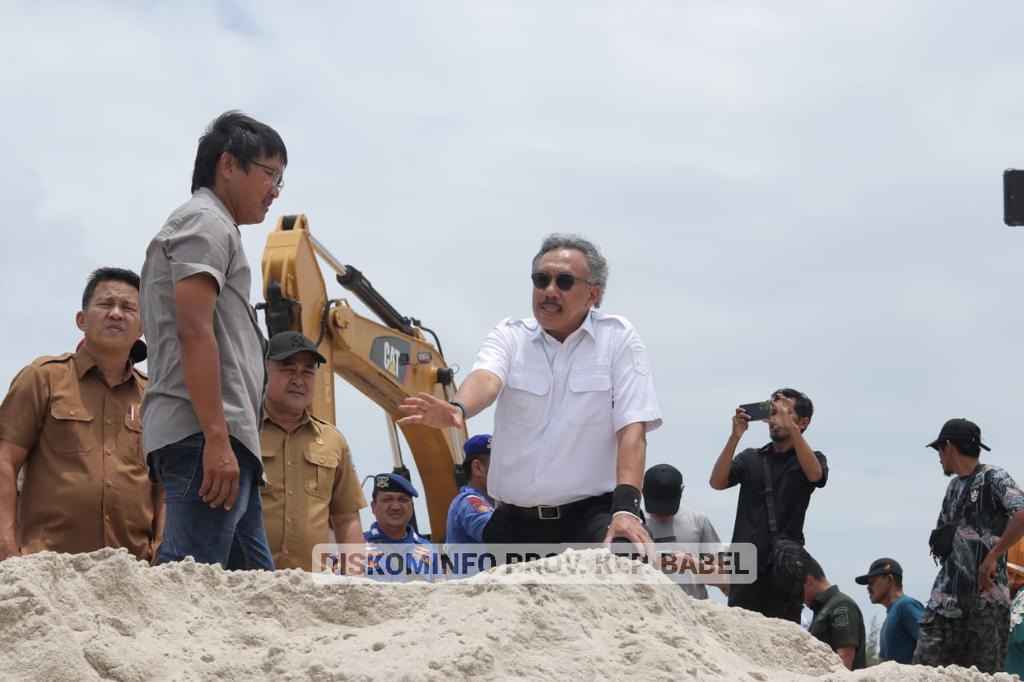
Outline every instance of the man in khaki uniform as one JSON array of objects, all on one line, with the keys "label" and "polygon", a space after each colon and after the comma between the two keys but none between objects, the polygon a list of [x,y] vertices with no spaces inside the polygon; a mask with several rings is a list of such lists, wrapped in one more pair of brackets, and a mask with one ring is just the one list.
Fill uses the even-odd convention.
[{"label": "man in khaki uniform", "polygon": [[[75,322],[86,338],[76,353],[40,357],[17,374],[0,408],[0,558],[46,550],[71,553],[88,552],[105,547],[124,547],[140,559],[150,561],[160,536],[163,506],[160,488],[152,484],[140,445],[141,424],[139,408],[147,378],[132,365],[145,357],[145,346],[140,342],[139,277],[133,271],[103,267],[90,275]],[[16,479],[23,470],[25,476],[21,496],[16,495]]]},{"label": "man in khaki uniform", "polygon": [[311,416],[306,409],[315,389],[317,367],[326,361],[309,338],[297,332],[281,332],[270,339],[268,351],[268,380],[264,406],[265,416],[260,436],[261,452],[268,483],[262,492],[264,524],[275,567],[279,569],[297,568],[312,571],[312,552],[315,545],[329,542],[332,529],[337,543],[364,544],[358,510],[367,507],[345,438],[333,425]]}]

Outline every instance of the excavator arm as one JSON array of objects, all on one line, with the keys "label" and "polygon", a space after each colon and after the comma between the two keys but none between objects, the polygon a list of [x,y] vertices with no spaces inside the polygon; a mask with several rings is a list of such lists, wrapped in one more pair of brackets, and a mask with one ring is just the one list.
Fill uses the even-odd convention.
[{"label": "excavator arm", "polygon": [[[435,335],[435,345],[425,340],[419,321],[401,316],[354,267],[342,265],[311,235],[305,214],[280,217],[274,232],[268,235],[262,263],[265,303],[257,306],[265,310],[269,335],[288,330],[298,330],[314,341],[327,363],[319,369],[317,391],[309,407],[313,415],[336,424],[333,377],[336,373],[383,409],[396,471],[404,470],[397,433],[398,406],[408,397],[424,391],[446,400],[455,394],[454,374],[445,362]],[[422,482],[433,539],[442,540],[448,508],[457,491],[454,472],[461,467],[466,430],[404,426],[400,428],[411,451]],[[317,255],[335,271],[338,282],[350,290],[385,323],[377,322],[357,314],[345,299],[329,299]]]}]

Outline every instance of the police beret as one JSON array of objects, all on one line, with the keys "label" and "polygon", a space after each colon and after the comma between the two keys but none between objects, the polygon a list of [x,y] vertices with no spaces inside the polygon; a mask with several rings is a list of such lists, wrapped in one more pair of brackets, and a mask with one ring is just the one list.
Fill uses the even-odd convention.
[{"label": "police beret", "polygon": [[418,497],[418,493],[410,481],[401,475],[394,473],[382,473],[374,477],[374,492],[397,492],[406,494],[414,497]]},{"label": "police beret", "polygon": [[479,434],[468,439],[463,446],[464,453],[467,457],[477,455],[487,455],[491,454],[491,447],[492,435],[488,434]]}]

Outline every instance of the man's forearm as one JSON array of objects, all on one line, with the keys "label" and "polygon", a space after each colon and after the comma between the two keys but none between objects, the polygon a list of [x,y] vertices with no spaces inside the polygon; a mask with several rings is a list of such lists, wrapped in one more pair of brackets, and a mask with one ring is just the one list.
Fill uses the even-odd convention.
[{"label": "man's forearm", "polygon": [[179,337],[181,344],[181,362],[184,379],[198,421],[208,441],[227,442],[228,432],[222,403],[220,376],[219,347],[212,326],[206,325],[198,329],[184,333],[179,329]]},{"label": "man's forearm", "polygon": [[816,483],[821,480],[823,473],[822,467],[814,452],[804,438],[802,433],[801,434],[798,429],[792,438],[794,448],[798,461],[805,476],[809,482]]},{"label": "man's forearm", "polygon": [[709,482],[712,488],[718,490],[724,490],[728,485],[729,476],[731,469],[732,461],[739,443],[741,436],[734,434],[730,434],[726,444],[717,459],[712,470]]},{"label": "man's forearm", "polygon": [[618,449],[617,453],[616,484],[621,485],[626,484],[641,489],[645,469],[646,451],[646,423],[639,422],[627,425],[617,432]]},{"label": "man's forearm", "polygon": [[478,414],[491,405],[497,397],[501,388],[501,380],[492,372],[480,369],[471,372],[456,393],[456,399],[465,406],[467,419]]}]

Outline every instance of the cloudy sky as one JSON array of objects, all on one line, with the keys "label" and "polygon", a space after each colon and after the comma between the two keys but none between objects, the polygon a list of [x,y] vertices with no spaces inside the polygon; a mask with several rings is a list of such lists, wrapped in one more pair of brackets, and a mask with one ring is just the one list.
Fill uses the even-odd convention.
[{"label": "cloudy sky", "polygon": [[[808,546],[835,582],[859,598],[868,618],[879,612],[852,581],[876,557],[890,554],[905,565],[907,592],[925,599],[935,572],[926,544],[946,483],[933,452],[923,448],[949,416],[978,420],[994,452],[985,457],[1024,478],[1019,452],[1022,231],[1002,226],[1001,172],[1024,161],[1024,52],[1018,44],[1024,9],[1019,3],[885,2],[519,2],[515,3],[3,2],[0,87],[5,94],[0,150],[0,198],[6,208],[0,382],[37,356],[72,350],[80,336],[72,323],[87,273],[99,265],[141,266],[146,245],[172,209],[187,199],[196,139],[215,114],[237,107],[275,126],[289,145],[287,183],[266,224],[242,228],[249,259],[257,273],[265,238],[280,214],[305,212],[315,235],[341,259],[362,269],[398,309],[439,331],[450,362],[468,371],[483,336],[501,317],[530,314],[529,258],[548,231],[579,231],[600,243],[612,267],[603,309],[629,317],[647,343],[666,425],[650,435],[648,461],[675,463],[687,478],[684,502],[709,514],[723,537],[731,534],[736,492],[712,492],[706,481],[737,404],[765,398],[775,388],[789,384],[809,393],[818,408],[807,439],[830,458],[830,484],[813,497],[806,528]],[[381,410],[352,390],[339,385],[338,419],[364,476],[391,467]],[[752,447],[767,441],[766,427],[758,424],[743,441]],[[470,423],[473,433],[491,430],[487,413]]]}]

